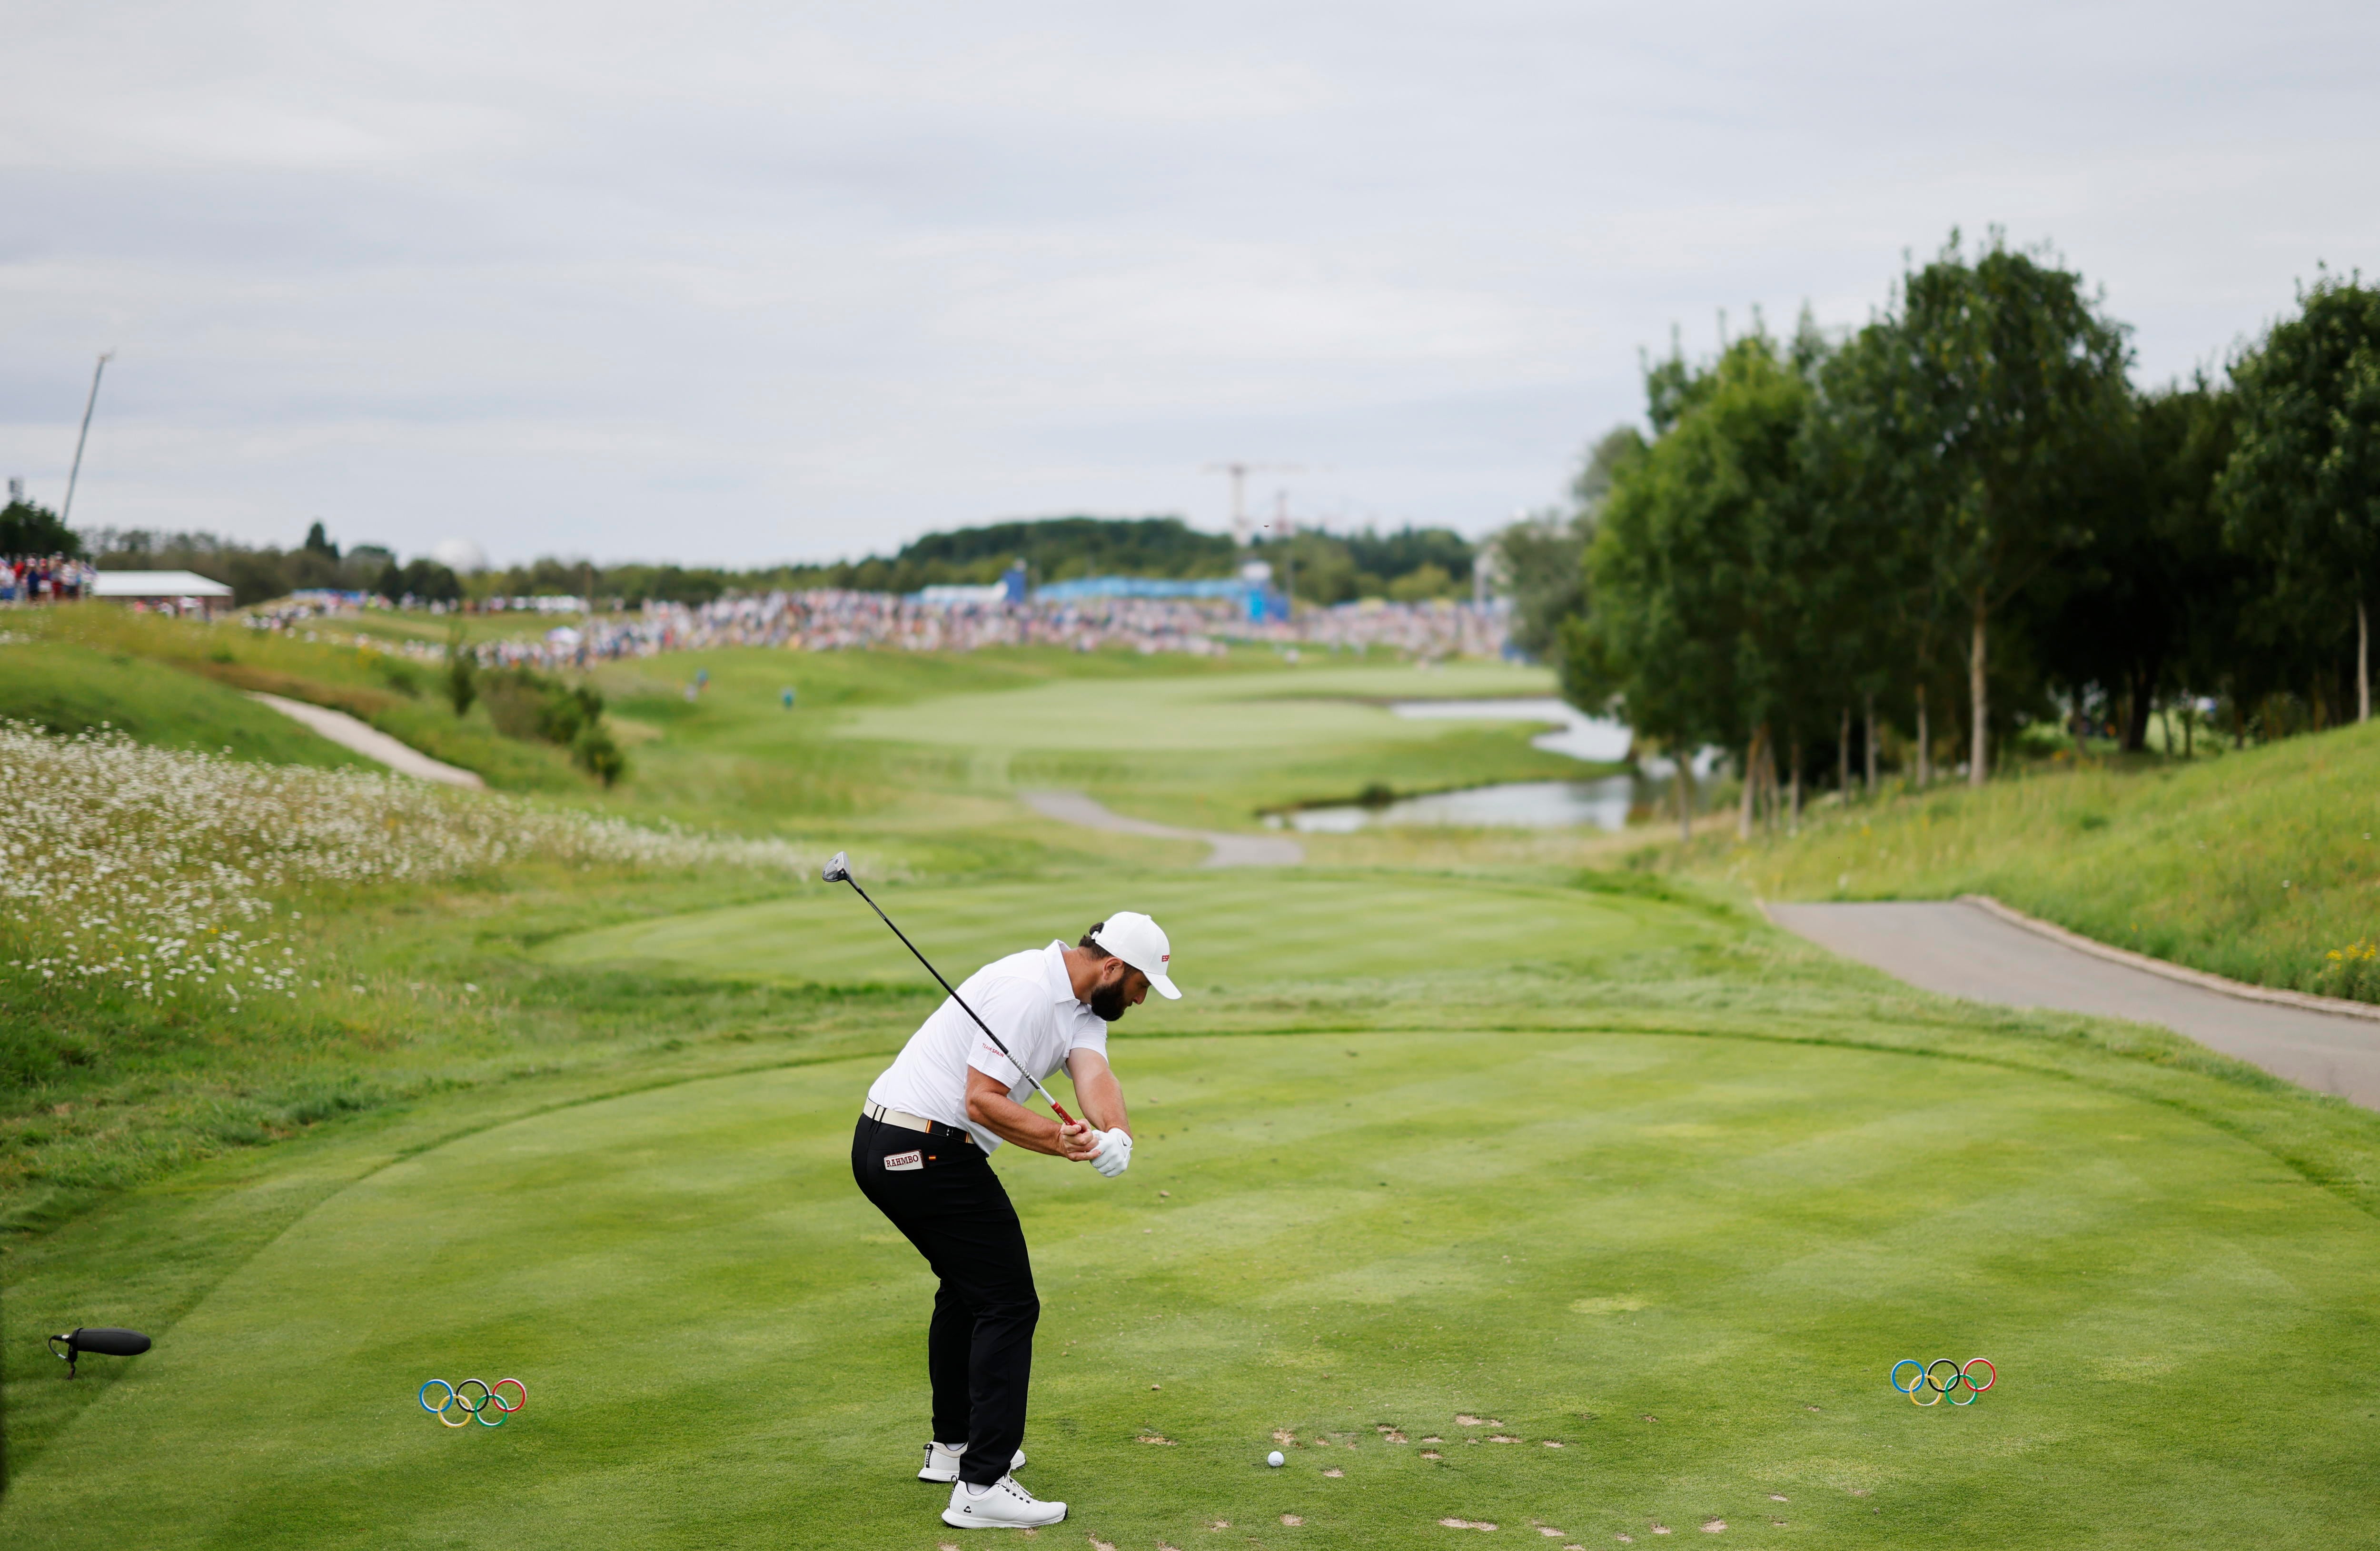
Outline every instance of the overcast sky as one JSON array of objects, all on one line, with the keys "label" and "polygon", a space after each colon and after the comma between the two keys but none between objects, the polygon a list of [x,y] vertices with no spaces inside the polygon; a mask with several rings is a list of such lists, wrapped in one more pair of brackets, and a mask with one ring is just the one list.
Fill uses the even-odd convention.
[{"label": "overcast sky", "polygon": [[1305,471],[1251,477],[1251,502],[1338,523],[1444,523],[1474,534],[1558,497],[1585,442],[1639,410],[1638,350],[1713,346],[1719,311],[1854,325],[1885,302],[1907,248],[1930,254],[1954,224],[2057,248],[2133,327],[2142,382],[2211,364],[2284,309],[2317,263],[2380,271],[2380,7],[2366,5],[1609,6],[1572,3],[771,5],[162,3],[14,0],[0,79],[0,468],[58,503],[95,353],[114,347],[72,518],[295,543],[309,521],[411,554],[468,536],[501,562],[540,553],[739,563],[884,551],[919,532],[1010,515],[1174,513],[1221,528],[1230,499],[1216,460],[1293,462]]}]

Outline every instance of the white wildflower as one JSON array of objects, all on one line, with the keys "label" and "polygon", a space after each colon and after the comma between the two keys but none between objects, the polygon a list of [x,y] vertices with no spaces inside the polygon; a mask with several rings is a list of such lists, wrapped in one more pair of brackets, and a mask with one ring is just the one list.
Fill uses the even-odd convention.
[{"label": "white wildflower", "polygon": [[53,951],[10,963],[51,981],[111,982],[141,997],[173,996],[176,978],[212,985],[236,1000],[241,987],[283,990],[300,962],[282,933],[269,928],[276,893],[294,888],[434,880],[494,867],[512,856],[544,855],[566,862],[666,868],[721,864],[790,870],[808,864],[785,842],[698,836],[373,773],[264,765],[140,745],[119,732],[55,738],[22,722],[0,723],[0,927]]}]

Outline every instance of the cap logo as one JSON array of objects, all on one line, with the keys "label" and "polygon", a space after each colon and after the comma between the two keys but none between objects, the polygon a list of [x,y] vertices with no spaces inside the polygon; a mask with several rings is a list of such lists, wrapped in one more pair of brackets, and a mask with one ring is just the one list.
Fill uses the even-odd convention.
[{"label": "cap logo", "polygon": [[1160,963],[1170,963],[1170,953],[1160,954]]}]

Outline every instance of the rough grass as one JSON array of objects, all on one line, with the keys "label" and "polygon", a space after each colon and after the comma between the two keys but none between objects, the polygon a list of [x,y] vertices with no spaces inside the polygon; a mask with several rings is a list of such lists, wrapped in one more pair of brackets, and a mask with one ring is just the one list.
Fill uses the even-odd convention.
[{"label": "rough grass", "polygon": [[210,680],[236,690],[271,693],[342,710],[438,759],[476,771],[498,789],[576,795],[592,785],[591,780],[571,768],[566,752],[550,745],[509,739],[497,733],[483,705],[458,720],[438,692],[437,667],[398,656],[373,644],[373,637],[327,623],[314,639],[251,631],[233,619],[209,624],[133,613],[108,604],[19,612],[11,623],[48,641],[75,645],[103,653],[118,662],[139,661],[155,692],[175,693],[188,676]]},{"label": "rough grass", "polygon": [[282,714],[230,688],[165,673],[129,654],[111,653],[66,642],[29,641],[0,647],[0,721],[20,721],[66,735],[111,726],[142,743],[164,747],[227,754],[242,759],[320,767],[370,767],[370,761],[322,738]]},{"label": "rough grass", "polygon": [[1973,793],[1962,787],[1810,813],[1799,836],[1766,838],[1746,848],[1718,837],[1700,842],[1690,866],[1776,899],[1939,898],[1979,891],[2098,939],[2252,983],[2380,1000],[2380,976],[2345,973],[2332,951],[2380,938],[2380,724],[2310,734],[2209,761],[2125,770],[2104,766],[2032,770]]}]

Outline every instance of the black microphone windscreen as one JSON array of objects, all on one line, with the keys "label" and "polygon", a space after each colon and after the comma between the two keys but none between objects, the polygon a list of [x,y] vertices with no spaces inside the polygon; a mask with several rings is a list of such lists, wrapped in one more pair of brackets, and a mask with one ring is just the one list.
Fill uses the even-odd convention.
[{"label": "black microphone windscreen", "polygon": [[112,1327],[78,1328],[69,1338],[74,1347],[81,1352],[125,1356],[140,1354],[150,1350],[152,1343],[148,1336],[134,1330]]}]

